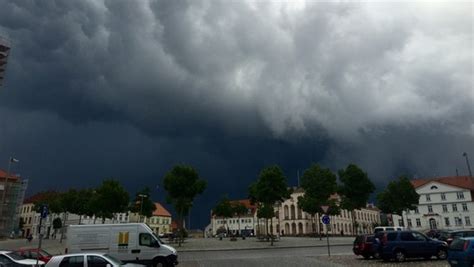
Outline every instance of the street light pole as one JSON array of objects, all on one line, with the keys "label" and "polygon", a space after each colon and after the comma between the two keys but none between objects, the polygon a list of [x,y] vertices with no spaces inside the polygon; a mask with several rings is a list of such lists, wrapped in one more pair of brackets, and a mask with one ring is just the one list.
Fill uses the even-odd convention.
[{"label": "street light pole", "polygon": [[139,221],[141,222],[141,218],[143,210],[143,201],[146,196],[147,198],[147,195],[141,194],[137,195],[141,198],[140,205]]}]

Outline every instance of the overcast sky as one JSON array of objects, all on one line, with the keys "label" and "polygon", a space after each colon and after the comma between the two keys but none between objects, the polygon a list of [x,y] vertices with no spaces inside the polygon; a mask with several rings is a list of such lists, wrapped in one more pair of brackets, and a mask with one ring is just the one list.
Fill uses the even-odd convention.
[{"label": "overcast sky", "polygon": [[297,170],[303,171],[313,161],[336,170],[352,162],[362,166],[379,188],[402,173],[419,178],[468,173],[463,152],[467,152],[474,164],[473,2],[417,2],[387,3],[294,1],[290,4],[260,1],[20,1],[0,0],[0,34],[9,37],[12,45],[4,86],[0,88],[0,168],[7,169],[8,157],[13,156],[21,160],[13,169],[30,180],[28,194],[47,189],[97,186],[104,178],[113,177],[121,180],[131,193],[144,186],[153,187],[155,200],[164,200],[161,178],[176,163],[192,164],[209,183],[206,193],[197,200],[191,216],[197,227],[208,222],[209,210],[222,194],[228,193],[231,198],[246,198],[248,184],[255,180],[261,167],[277,163],[284,169],[290,184],[295,185]]}]

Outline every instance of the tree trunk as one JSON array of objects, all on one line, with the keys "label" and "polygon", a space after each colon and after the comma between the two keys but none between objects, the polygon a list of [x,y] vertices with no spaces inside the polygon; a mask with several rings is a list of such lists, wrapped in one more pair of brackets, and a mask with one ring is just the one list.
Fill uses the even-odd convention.
[{"label": "tree trunk", "polygon": [[64,229],[66,226],[66,224],[67,212],[64,212],[63,215],[63,221],[61,229],[61,233],[60,242],[61,244],[64,237]]},{"label": "tree trunk", "polygon": [[178,228],[178,246],[181,247],[181,243],[183,234],[184,218],[184,217],[181,213],[179,216],[179,220],[180,224]]},{"label": "tree trunk", "polygon": [[267,239],[268,241],[268,218],[265,218],[265,231]]},{"label": "tree trunk", "polygon": [[321,242],[322,238],[322,237],[321,230],[322,232],[321,226],[321,222],[320,222],[321,220],[320,215],[318,212],[318,217],[316,222],[318,230],[318,234]]},{"label": "tree trunk", "polygon": [[352,221],[353,235],[357,236],[355,235],[357,235],[356,230],[357,232],[356,225],[356,221],[355,212],[353,209],[351,212]]},{"label": "tree trunk", "polygon": [[237,236],[241,236],[241,232],[240,221],[240,216],[238,216],[238,232]]},{"label": "tree trunk", "polygon": [[78,222],[79,226],[81,224],[82,216],[83,215],[79,215],[79,224]]},{"label": "tree trunk", "polygon": [[271,227],[270,227],[272,231],[270,234],[271,236],[270,235],[271,242],[271,246],[273,246],[273,218],[271,218],[270,221]]}]

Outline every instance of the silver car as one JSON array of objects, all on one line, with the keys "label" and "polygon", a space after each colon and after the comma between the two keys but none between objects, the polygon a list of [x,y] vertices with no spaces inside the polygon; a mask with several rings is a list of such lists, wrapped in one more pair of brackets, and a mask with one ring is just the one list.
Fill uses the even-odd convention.
[{"label": "silver car", "polygon": [[104,253],[95,253],[91,252],[89,253],[82,253],[53,256],[50,261],[46,265],[46,267],[117,267],[121,266],[132,267],[144,267],[144,265],[134,264],[125,264],[119,260],[111,256]]},{"label": "silver car", "polygon": [[[8,267],[13,266],[36,266],[37,261],[32,259],[27,259],[24,257],[13,252],[9,251],[0,251],[0,266]],[[38,261],[38,266],[44,266],[45,263],[42,261]]]}]

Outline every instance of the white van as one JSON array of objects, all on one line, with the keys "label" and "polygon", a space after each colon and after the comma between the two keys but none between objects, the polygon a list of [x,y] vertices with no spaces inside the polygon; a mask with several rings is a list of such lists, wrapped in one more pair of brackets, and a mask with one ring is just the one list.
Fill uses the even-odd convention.
[{"label": "white van", "polygon": [[152,264],[152,266],[173,266],[178,263],[176,249],[168,245],[163,244],[160,240],[146,224],[140,223],[130,223],[126,224],[105,224],[83,225],[72,225],[68,226],[67,253],[78,253],[90,251],[106,253],[125,262],[135,262],[147,264]]},{"label": "white van", "polygon": [[377,232],[388,231],[401,231],[406,230],[405,227],[393,226],[381,226],[379,227],[375,227],[374,230],[374,234],[379,233]]}]

